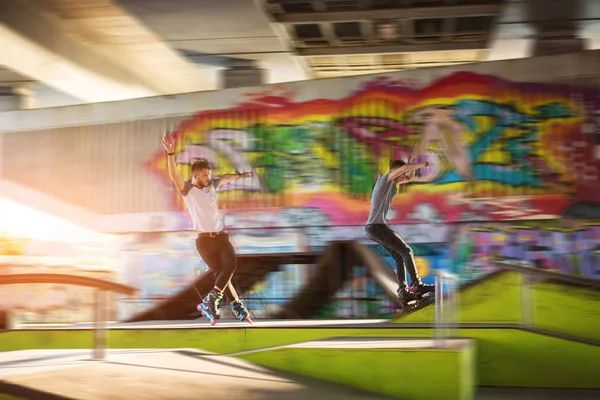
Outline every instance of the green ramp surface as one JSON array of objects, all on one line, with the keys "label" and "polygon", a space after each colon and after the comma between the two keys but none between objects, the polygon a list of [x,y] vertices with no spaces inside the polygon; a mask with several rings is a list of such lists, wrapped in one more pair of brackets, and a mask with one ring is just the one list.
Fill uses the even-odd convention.
[{"label": "green ramp surface", "polygon": [[[476,339],[477,347],[475,356],[477,384],[489,386],[513,386],[600,389],[600,347],[516,329],[476,328],[460,329],[461,337]],[[397,324],[397,328],[368,328],[261,328],[257,325],[247,328],[221,329],[162,329],[110,330],[108,334],[108,348],[195,348],[221,354],[226,354],[343,336],[348,337],[432,338],[433,329],[416,329]],[[91,349],[93,345],[93,332],[89,330],[25,330],[0,333],[0,351],[8,351],[28,349]]]},{"label": "green ramp surface", "polygon": [[[532,285],[534,327],[585,339],[600,340],[600,290],[553,282],[539,282]],[[459,308],[460,322],[466,324],[519,324],[523,322],[521,310],[521,300],[524,275],[510,271],[504,271],[492,275],[462,289],[459,294]],[[430,305],[408,315],[392,320],[395,324],[431,323],[435,321],[435,305]]]},{"label": "green ramp surface", "polygon": [[475,390],[475,377],[473,343],[467,342],[455,348],[339,348],[282,348],[239,355],[237,357],[271,368],[329,381],[399,398],[418,400],[472,400]]}]

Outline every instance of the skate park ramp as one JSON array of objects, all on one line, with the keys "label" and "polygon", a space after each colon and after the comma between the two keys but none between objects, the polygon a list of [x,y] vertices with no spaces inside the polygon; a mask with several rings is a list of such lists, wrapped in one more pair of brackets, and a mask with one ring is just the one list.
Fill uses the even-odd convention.
[{"label": "skate park ramp", "polygon": [[382,289],[390,300],[397,303],[397,294],[398,286],[395,273],[384,258],[374,251],[355,241],[336,241],[331,243],[319,259],[316,273],[306,284],[293,300],[288,303],[275,315],[275,319],[303,319],[310,318],[318,314],[333,299],[336,294],[351,277],[353,268],[357,266],[365,266],[368,273]]},{"label": "skate park ramp", "polygon": [[[530,287],[531,306],[528,310],[523,302],[526,294],[525,276],[521,271],[501,269],[477,281],[462,287],[459,291],[459,319],[462,324],[484,325],[525,326],[534,329],[565,335],[574,339],[588,340],[600,342],[600,281],[592,279],[578,278],[579,283],[561,281],[561,275],[553,276],[544,271],[544,276],[537,277]],[[409,315],[394,319],[393,322],[399,324],[432,324],[435,319],[435,305],[429,305]]]},{"label": "skate park ramp", "polygon": [[[206,272],[191,284],[178,293],[153,307],[136,315],[123,322],[134,322],[164,320],[185,320],[197,318],[199,314],[196,307],[201,300],[213,287],[215,278],[212,273]],[[278,253],[280,254],[252,255],[238,255],[238,267],[233,279],[234,284],[240,298],[257,283],[263,280],[270,273],[278,270],[281,265],[290,264],[310,264],[315,262],[318,254],[312,253]]]},{"label": "skate park ramp", "polygon": [[[241,298],[256,284],[265,279],[268,274],[277,271],[282,265],[303,264],[317,264],[317,271],[295,298],[284,306],[273,318],[282,319],[310,318],[316,315],[333,299],[336,294],[352,276],[352,269],[356,266],[363,266],[367,268],[368,273],[382,289],[388,298],[396,303],[398,285],[394,271],[389,266],[388,262],[378,253],[355,241],[336,241],[330,243],[323,253],[290,253],[238,255],[238,268],[232,280]],[[214,283],[214,276],[209,273],[204,273],[193,283],[178,293],[150,309],[143,311],[124,322],[135,322],[163,320],[180,320],[195,319],[198,315],[196,307],[200,300],[211,290]]]}]

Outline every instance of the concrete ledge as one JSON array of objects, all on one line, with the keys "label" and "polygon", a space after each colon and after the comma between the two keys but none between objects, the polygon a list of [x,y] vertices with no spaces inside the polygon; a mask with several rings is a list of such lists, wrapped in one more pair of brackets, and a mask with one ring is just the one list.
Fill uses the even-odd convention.
[{"label": "concrete ledge", "polygon": [[475,391],[475,366],[474,357],[475,349],[473,341],[461,339],[449,342],[448,348],[434,348],[435,343],[432,339],[406,340],[390,338],[336,338],[296,344],[282,348],[238,355],[239,358],[272,368],[328,381],[399,398],[419,400],[464,400],[473,399]]},{"label": "concrete ledge", "polygon": [[[348,352],[396,353],[396,357],[389,361],[393,366],[397,379],[402,379],[402,364],[397,355],[413,351],[428,352],[420,349],[345,349],[306,349],[292,348],[299,346],[313,346],[315,342],[338,340],[342,336],[345,341],[376,337],[380,341],[409,340],[431,339],[433,333],[431,329],[401,326],[376,328],[358,325],[354,328],[337,326],[303,327],[261,327],[257,324],[249,328],[235,327],[216,329],[199,329],[190,323],[189,329],[111,329],[108,338],[108,349],[139,348],[200,348],[208,352],[246,357],[263,357],[259,354],[276,354],[281,350],[284,354],[302,352],[307,355],[312,352],[317,353],[312,363],[326,362],[329,354],[344,354]],[[461,336],[477,342],[475,362],[477,386],[582,389],[600,389],[600,346],[572,341],[539,333],[525,331],[516,327],[481,327],[472,326],[461,329]],[[3,352],[30,349],[91,349],[93,345],[93,332],[88,329],[73,330],[62,329],[28,330],[0,332],[0,359]],[[368,363],[359,364],[356,368],[370,368],[381,361],[376,357]],[[438,378],[432,371],[425,369],[430,381]],[[340,343],[329,343],[329,347],[342,347]],[[373,346],[363,341],[360,346]]]}]

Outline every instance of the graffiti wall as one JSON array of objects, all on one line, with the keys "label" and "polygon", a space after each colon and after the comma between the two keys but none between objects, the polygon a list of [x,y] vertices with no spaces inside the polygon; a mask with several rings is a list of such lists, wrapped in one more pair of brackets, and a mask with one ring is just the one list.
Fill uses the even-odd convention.
[{"label": "graffiti wall", "polygon": [[[599,88],[509,81],[497,76],[454,71],[434,81],[399,80],[403,73],[288,84],[245,93],[241,90],[202,94],[201,104],[215,105],[190,115],[30,131],[2,133],[0,168],[3,179],[31,191],[17,200],[42,210],[49,202],[30,194],[37,192],[61,201],[62,210],[72,205],[87,212],[85,222],[100,231],[121,234],[115,258],[117,279],[142,289],[138,297],[118,310],[122,318],[176,293],[207,268],[194,249],[190,221],[180,196],[169,179],[161,137],[167,131],[176,137],[176,161],[184,178],[190,179],[189,165],[199,157],[211,161],[214,175],[251,170],[253,175],[220,188],[219,200],[226,226],[239,253],[319,251],[331,240],[356,240],[374,247],[364,234],[372,189],[378,176],[387,172],[390,160],[413,157],[430,164],[419,171],[414,182],[401,190],[387,216],[391,225],[413,246],[421,276],[430,283],[434,267],[457,272],[466,283],[493,270],[490,259],[498,255],[532,266],[600,279],[598,252],[600,209],[600,98]],[[339,316],[378,316],[391,308],[363,269],[359,268],[327,314]],[[314,271],[309,267],[287,266],[251,290],[252,308],[266,315],[294,295]],[[6,241],[7,254],[21,251],[15,243]]]},{"label": "graffiti wall", "polygon": [[[291,209],[311,210],[307,225],[363,225],[368,213],[369,196],[378,175],[387,173],[389,160],[417,156],[417,160],[430,161],[430,166],[421,170],[414,183],[395,199],[389,221],[396,224],[424,222],[493,221],[556,218],[581,209],[583,204],[588,217],[599,216],[600,189],[597,184],[600,164],[594,153],[600,139],[600,91],[586,91],[546,84],[520,84],[474,73],[455,73],[422,88],[382,77],[350,89],[347,97],[336,100],[317,99],[295,103],[293,92],[265,92],[252,95],[233,109],[201,112],[178,126],[173,132],[178,142],[176,159],[185,178],[189,178],[189,165],[195,158],[206,158],[213,163],[216,175],[237,170],[254,172],[253,177],[231,183],[221,195],[221,206],[228,209],[233,223],[236,210],[259,212],[261,208],[269,208],[270,223],[285,224],[287,217],[272,215],[274,207],[284,213]],[[168,181],[164,152],[157,142],[156,156],[146,164],[161,179]],[[181,200],[174,194],[175,207],[182,207]]]}]

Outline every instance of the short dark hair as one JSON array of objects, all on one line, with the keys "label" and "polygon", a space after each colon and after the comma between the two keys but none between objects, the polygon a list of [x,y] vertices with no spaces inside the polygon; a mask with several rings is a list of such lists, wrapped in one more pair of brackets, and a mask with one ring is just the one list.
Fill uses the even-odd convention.
[{"label": "short dark hair", "polygon": [[194,160],[191,166],[191,169],[192,173],[198,170],[205,169],[211,170],[211,167],[209,162],[205,159],[197,159],[195,160]]},{"label": "short dark hair", "polygon": [[391,162],[390,160],[389,169],[391,170],[399,168],[407,164],[402,160],[392,160]]}]

